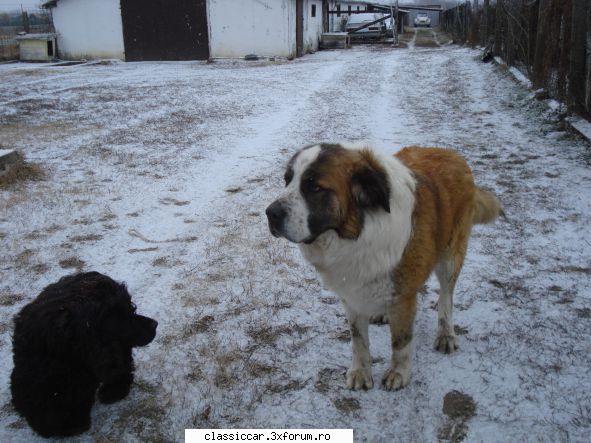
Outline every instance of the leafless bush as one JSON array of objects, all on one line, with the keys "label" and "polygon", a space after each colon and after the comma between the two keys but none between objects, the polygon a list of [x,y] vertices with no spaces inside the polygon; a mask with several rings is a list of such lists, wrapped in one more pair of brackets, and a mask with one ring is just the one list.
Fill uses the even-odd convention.
[{"label": "leafless bush", "polygon": [[7,188],[20,182],[29,181],[41,180],[45,177],[45,173],[41,167],[35,163],[27,162],[22,154],[17,152],[17,158],[15,162],[8,170],[5,174],[0,176],[0,188]]}]

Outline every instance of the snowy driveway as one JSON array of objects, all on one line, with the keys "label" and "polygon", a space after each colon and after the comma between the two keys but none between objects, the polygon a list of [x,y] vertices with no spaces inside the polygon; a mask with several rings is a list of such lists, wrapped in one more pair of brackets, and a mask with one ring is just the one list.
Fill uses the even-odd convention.
[{"label": "snowy driveway", "polygon": [[[467,437],[467,441],[584,441],[591,427],[591,263],[589,146],[563,131],[540,104],[502,68],[479,62],[475,51],[452,46],[426,50],[367,47],[317,53],[292,62],[140,63],[91,64],[67,67],[0,65],[0,146],[18,149],[48,172],[46,180],[0,191],[0,355],[0,441],[31,441],[32,433],[11,408],[8,381],[11,368],[11,317],[47,284],[76,269],[101,271],[127,283],[140,312],[159,319],[158,337],[150,346],[136,351],[136,384],[129,397],[115,406],[95,405],[92,430],[82,440],[115,441],[182,441],[184,427],[269,428],[274,427],[355,428],[356,441],[430,441]],[[283,164],[298,147],[314,141],[367,140],[389,153],[411,144],[454,147],[468,158],[478,183],[493,190],[503,202],[510,221],[476,227],[457,290],[455,322],[461,349],[452,356],[440,355],[431,348],[436,333],[436,283],[431,279],[420,299],[411,385],[399,392],[346,390],[343,376],[350,359],[348,332],[342,308],[334,296],[323,289],[294,246],[269,236],[263,210],[282,186]],[[370,329],[376,381],[388,365],[389,334],[386,326]],[[456,407],[444,406],[444,398],[458,400]]]}]

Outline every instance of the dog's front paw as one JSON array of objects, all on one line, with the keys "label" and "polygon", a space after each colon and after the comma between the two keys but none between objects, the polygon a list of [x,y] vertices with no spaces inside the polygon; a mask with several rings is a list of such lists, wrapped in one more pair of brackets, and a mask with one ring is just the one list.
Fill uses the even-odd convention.
[{"label": "dog's front paw", "polygon": [[128,394],[130,390],[130,383],[126,382],[120,382],[118,383],[108,384],[104,384],[99,388],[98,393],[98,397],[100,402],[104,404],[108,404],[116,402],[125,398]]},{"label": "dog's front paw", "polygon": [[453,335],[439,335],[436,340],[434,346],[437,351],[447,354],[450,354],[459,348]]},{"label": "dog's front paw", "polygon": [[347,387],[352,390],[369,389],[373,388],[373,381],[371,373],[371,370],[367,370],[362,368],[355,369],[351,368],[347,372],[346,376],[347,382]]},{"label": "dog's front paw", "polygon": [[382,383],[383,387],[387,390],[398,390],[404,387],[409,384],[410,376],[409,371],[402,371],[391,368],[389,368],[385,373],[382,379]]}]

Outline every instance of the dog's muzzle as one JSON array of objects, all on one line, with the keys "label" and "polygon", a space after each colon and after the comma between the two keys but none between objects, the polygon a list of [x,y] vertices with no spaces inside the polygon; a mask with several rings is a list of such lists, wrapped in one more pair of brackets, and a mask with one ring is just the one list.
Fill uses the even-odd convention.
[{"label": "dog's muzzle", "polygon": [[282,201],[278,200],[267,207],[266,212],[267,217],[270,231],[274,237],[278,237],[283,236],[284,232],[284,226],[287,213]]},{"label": "dog's muzzle", "polygon": [[132,340],[134,346],[144,346],[152,342],[155,337],[158,323],[155,319],[135,314],[135,332],[134,336]]}]

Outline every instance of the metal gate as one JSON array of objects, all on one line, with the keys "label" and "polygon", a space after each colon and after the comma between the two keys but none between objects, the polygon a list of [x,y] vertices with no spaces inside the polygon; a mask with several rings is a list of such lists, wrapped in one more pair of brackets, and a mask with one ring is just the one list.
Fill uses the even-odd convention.
[{"label": "metal gate", "polygon": [[121,0],[121,9],[123,28],[126,61],[171,60],[193,60],[209,58],[209,49],[206,7],[206,0]]}]

